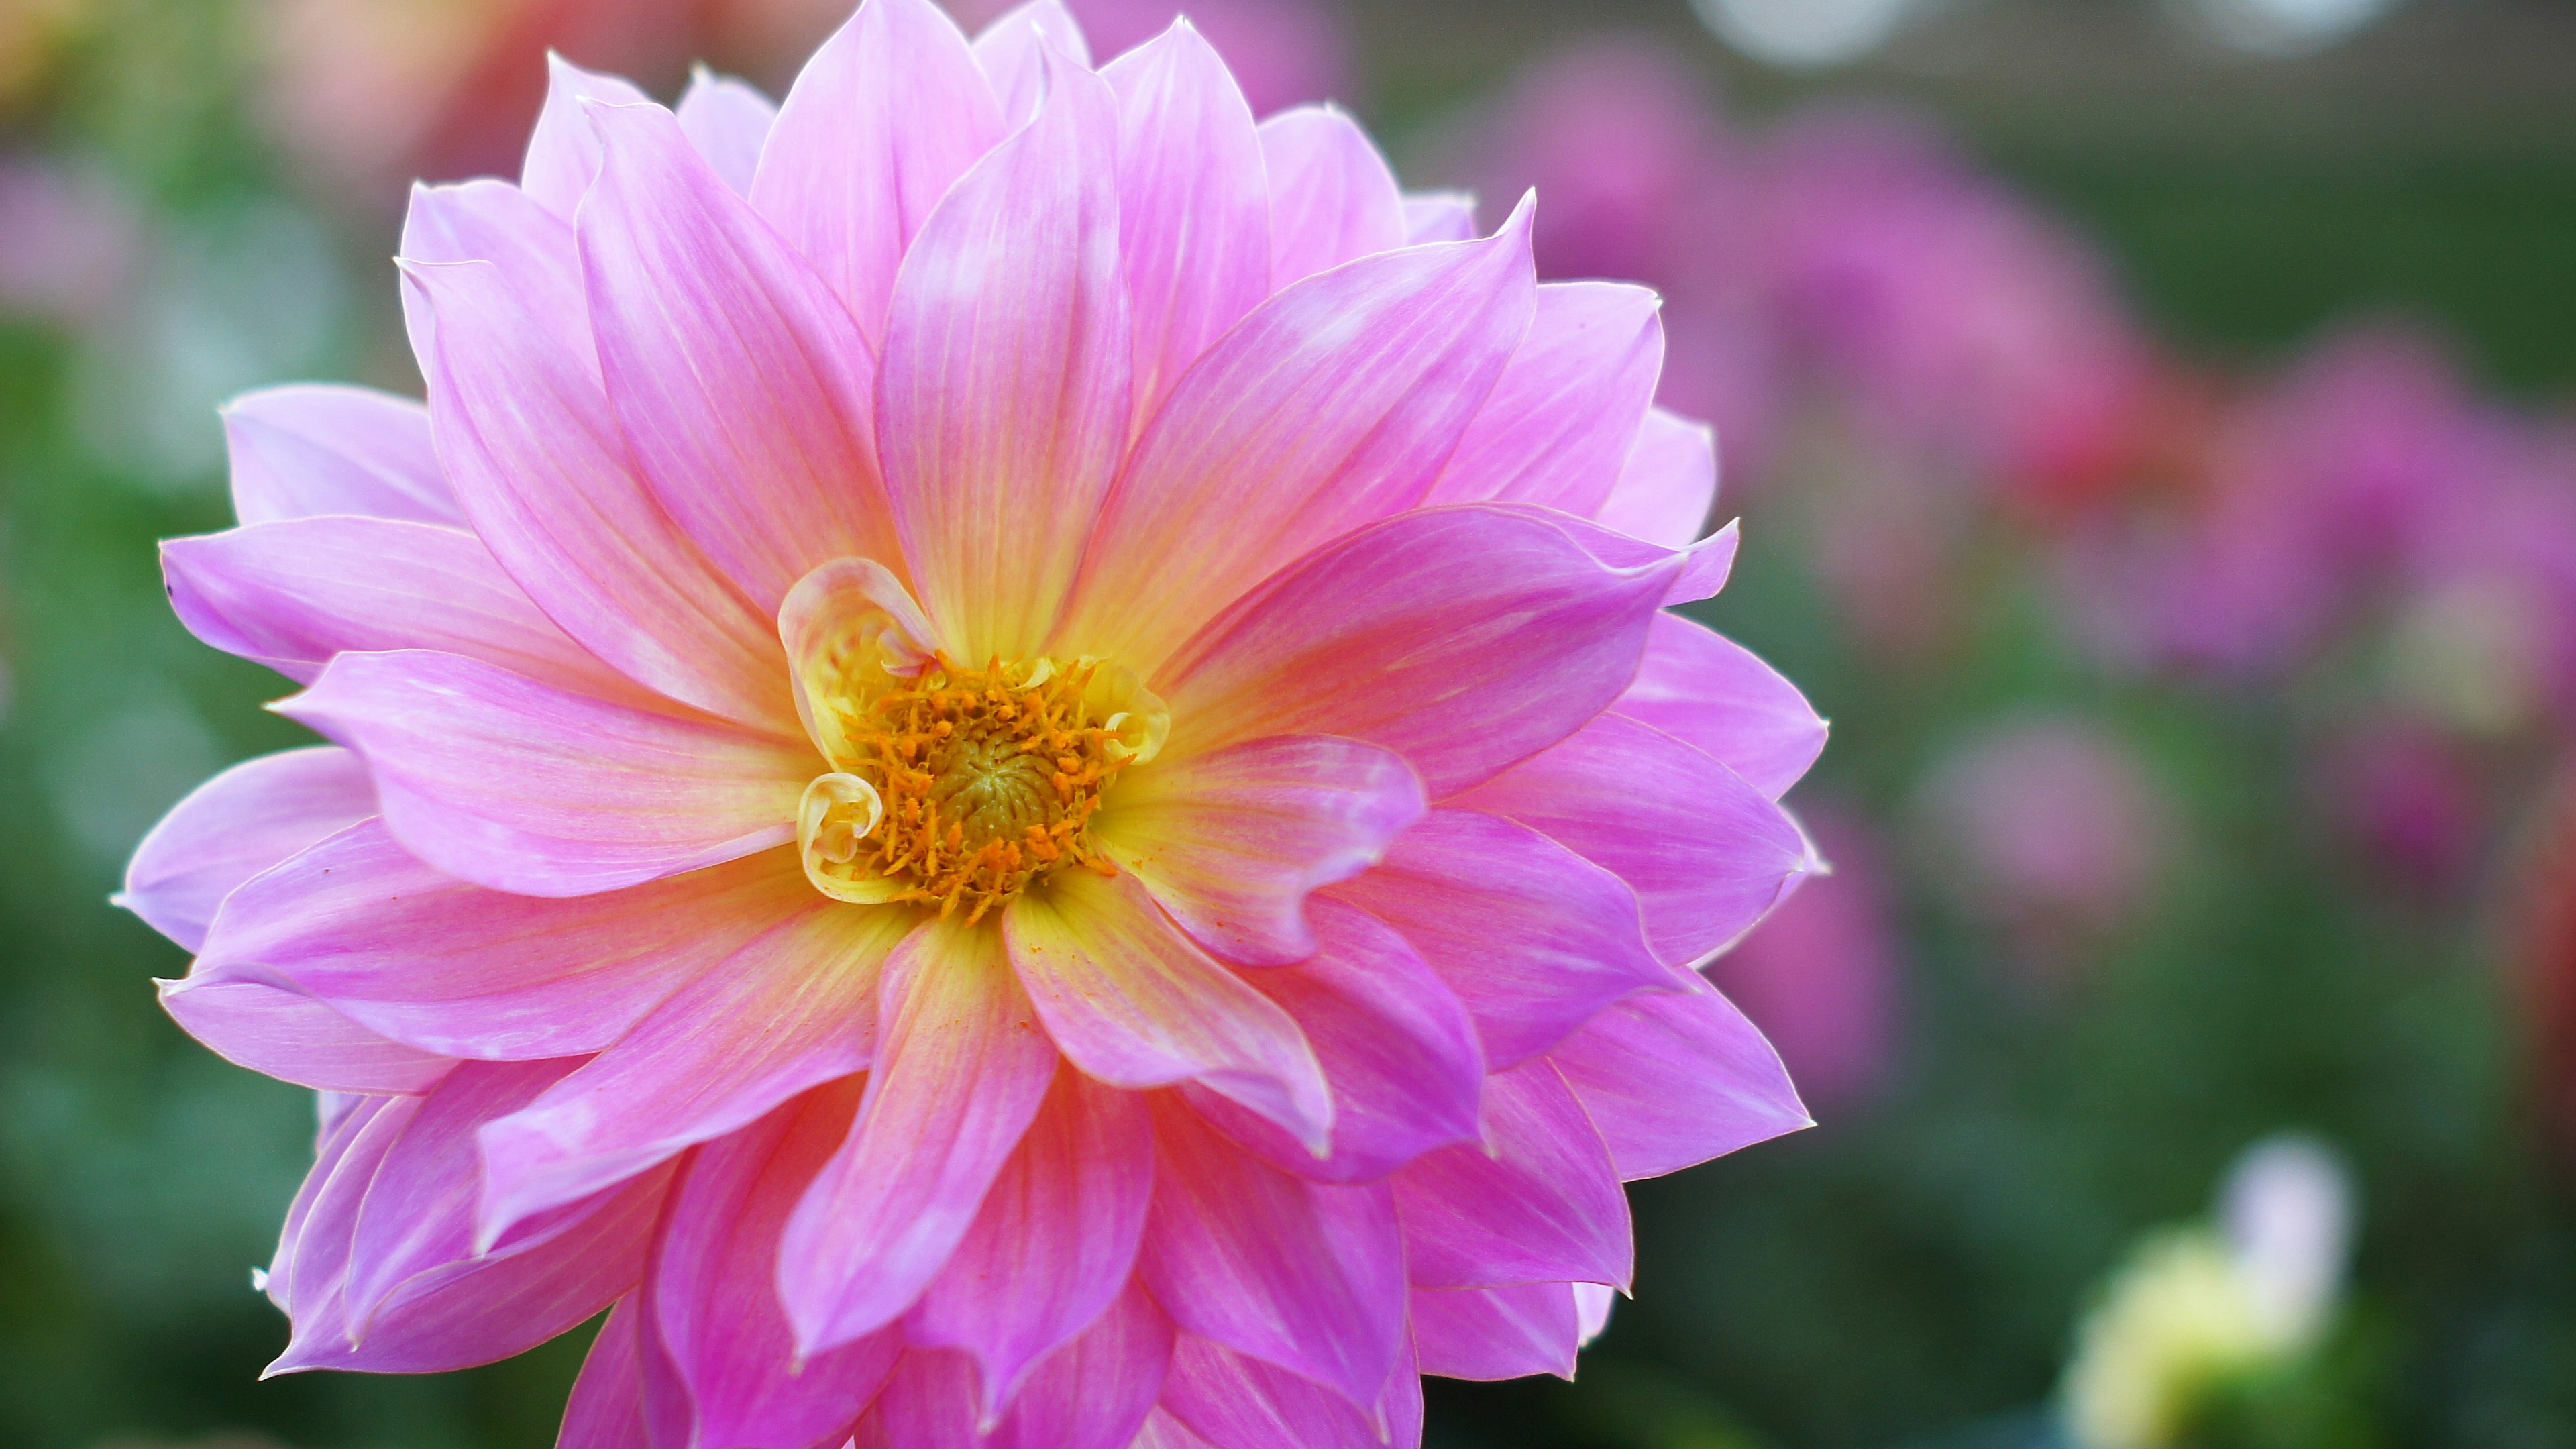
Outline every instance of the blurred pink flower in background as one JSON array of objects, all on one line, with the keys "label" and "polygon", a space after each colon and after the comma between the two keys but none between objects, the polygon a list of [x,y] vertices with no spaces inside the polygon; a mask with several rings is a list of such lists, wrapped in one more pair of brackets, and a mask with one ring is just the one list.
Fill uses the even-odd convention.
[{"label": "blurred pink flower in background", "polygon": [[39,318],[64,326],[79,326],[95,319],[131,285],[144,257],[143,221],[131,199],[105,176],[33,154],[0,155],[0,312]]},{"label": "blurred pink flower in background", "polygon": [[1830,872],[1811,876],[1757,930],[1710,966],[1708,975],[1763,1031],[1778,1049],[1810,1107],[1828,1111],[1865,1102],[1885,1085],[1899,1055],[1906,965],[1888,860],[1874,827],[1857,812],[1809,800],[1799,811]]},{"label": "blurred pink flower in background", "polygon": [[2489,825],[2477,781],[2452,740],[2420,722],[2396,715],[2382,715],[2343,727],[2318,753],[2311,789],[2317,810],[2389,877],[2414,887],[2438,889],[2460,883],[2472,865]]}]

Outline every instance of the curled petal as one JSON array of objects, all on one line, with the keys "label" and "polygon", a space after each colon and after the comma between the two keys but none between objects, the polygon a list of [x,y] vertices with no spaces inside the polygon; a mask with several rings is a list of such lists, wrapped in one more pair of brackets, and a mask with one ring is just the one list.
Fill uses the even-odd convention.
[{"label": "curled petal", "polygon": [[198,951],[220,905],[237,887],[316,842],[376,813],[375,790],[363,763],[354,753],[334,746],[316,746],[260,757],[235,765],[189,792],[142,840],[129,863],[123,888],[113,900],[186,949]]},{"label": "curled petal", "polygon": [[1616,482],[1593,516],[1598,522],[1620,533],[1668,548],[1682,549],[1699,539],[1717,498],[1719,474],[1714,432],[1707,424],[1688,420],[1659,408],[1650,409],[1629,449]]},{"label": "curled petal", "polygon": [[1089,69],[1093,63],[1087,40],[1072,12],[1059,0],[1029,0],[991,23],[974,41],[973,53],[987,78],[1009,128],[1025,126],[1045,102],[1048,84],[1046,57],[1049,49],[1076,65]]},{"label": "curled petal", "polygon": [[549,53],[549,91],[532,134],[522,169],[519,189],[569,223],[602,165],[602,146],[584,111],[591,101],[627,106],[652,104],[648,95],[621,77],[587,71]]},{"label": "curled petal", "polygon": [[455,1065],[454,1059],[399,1044],[363,1027],[319,1000],[279,982],[271,972],[213,965],[195,970],[184,980],[156,982],[162,1004],[181,1028],[229,1062],[282,1080],[325,1091],[372,1094],[424,1092],[433,1086]]},{"label": "curled petal", "polygon": [[886,567],[868,559],[837,559],[819,566],[793,586],[779,610],[779,633],[789,661],[797,710],[809,736],[825,758],[846,768],[868,761],[866,752],[841,732],[838,714],[826,707],[850,688],[885,687],[897,678],[914,676],[935,652],[937,635],[908,590]]},{"label": "curled petal", "polygon": [[1406,193],[1403,198],[1407,245],[1470,240],[1476,233],[1476,199],[1472,193],[1453,190]]},{"label": "curled petal", "polygon": [[859,858],[858,843],[873,834],[883,820],[884,806],[880,793],[864,779],[843,773],[828,773],[808,783],[797,808],[797,846],[807,880],[818,890],[834,899],[857,904],[886,904],[903,895],[903,886],[852,864]]}]

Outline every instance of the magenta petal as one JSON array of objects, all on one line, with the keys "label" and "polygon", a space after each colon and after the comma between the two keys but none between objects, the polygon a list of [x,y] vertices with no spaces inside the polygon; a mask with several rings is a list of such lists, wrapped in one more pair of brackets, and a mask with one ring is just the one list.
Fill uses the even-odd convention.
[{"label": "magenta petal", "polygon": [[1154,1101],[1158,1162],[1155,1192],[1140,1264],[1142,1278],[1181,1328],[1325,1385],[1355,1406],[1374,1404],[1401,1354],[1404,1322],[1404,1247],[1385,1185],[1340,1186],[1311,1183],[1272,1167],[1220,1137],[1177,1099]]},{"label": "magenta petal", "polygon": [[632,1296],[617,1303],[592,1343],[571,1391],[555,1449],[654,1449],[645,1420],[637,1326],[640,1314]]},{"label": "magenta petal", "polygon": [[1445,190],[1404,194],[1403,201],[1406,229],[1406,243],[1412,245],[1470,240],[1475,236],[1477,203],[1473,194],[1464,191]]},{"label": "magenta petal", "polygon": [[570,222],[602,165],[602,146],[585,113],[586,103],[601,102],[617,105],[652,104],[646,94],[622,77],[586,71],[551,53],[548,57],[550,88],[532,134],[522,169],[520,188],[546,208]]},{"label": "magenta petal", "polygon": [[1541,285],[1529,336],[1514,353],[1430,496],[1433,502],[1519,501],[1591,516],[1611,494],[1654,393],[1662,369],[1664,342],[1657,295],[1642,287],[1605,281]]},{"label": "magenta petal", "polygon": [[1013,1398],[1029,1368],[1084,1330],[1109,1307],[1129,1280],[1143,1230],[1153,1171],[1151,1125],[1142,1096],[1099,1085],[1067,1065],[1059,1069],[1045,1103],[989,1189],[970,1231],[903,1323],[907,1340],[920,1346],[962,1349],[978,1369],[979,1414],[988,1418]]},{"label": "magenta petal", "polygon": [[716,571],[637,480],[607,404],[585,328],[574,337],[549,324],[541,286],[529,297],[493,262],[410,266],[406,278],[436,314],[428,372],[438,446],[476,532],[533,601],[593,653],[660,693],[739,722],[796,728],[772,616],[756,610]]},{"label": "magenta petal", "polygon": [[767,138],[778,116],[778,107],[755,88],[736,78],[720,76],[700,65],[674,111],[681,130],[717,174],[738,195],[749,197]]},{"label": "magenta petal", "polygon": [[1487,1079],[1485,1144],[1442,1149],[1400,1172],[1392,1180],[1396,1208],[1402,1219],[1410,1279],[1416,1287],[1442,1289],[1486,1287],[1541,1281],[1589,1281],[1626,1287],[1634,1265],[1627,1203],[1611,1157],[1580,1102],[1550,1061],[1541,1058]]},{"label": "magenta petal", "polygon": [[1199,1087],[1184,1089],[1192,1104],[1209,1122],[1281,1169],[1324,1182],[1376,1180],[1434,1147],[1475,1139],[1485,1066],[1467,1010],[1396,932],[1360,910],[1327,900],[1313,904],[1318,951],[1302,963],[1248,974],[1247,980],[1295,1018],[1315,1049],[1335,1100],[1332,1153],[1320,1160],[1276,1125]]},{"label": "magenta petal", "polygon": [[1767,797],[1777,800],[1815,762],[1826,742],[1827,726],[1793,684],[1742,646],[1689,619],[1667,613],[1656,618],[1636,680],[1613,706],[1614,713],[1655,727],[1729,767]]},{"label": "magenta petal", "polygon": [[1698,540],[1715,504],[1719,480],[1715,437],[1710,427],[1656,408],[1649,411],[1629,449],[1617,481],[1594,514],[1595,520],[1623,534],[1669,548],[1681,549]]},{"label": "magenta petal", "polygon": [[157,983],[162,1005],[187,1033],[228,1061],[272,1077],[321,1090],[357,1093],[416,1093],[428,1090],[455,1065],[452,1059],[398,1044],[362,1027],[320,1001],[282,984],[265,971],[212,967],[193,971],[182,981]]},{"label": "magenta petal", "polygon": [[482,1232],[495,1239],[520,1219],[637,1174],[687,1148],[741,1128],[803,1091],[864,1069],[873,1047],[873,999],[881,967],[905,923],[897,913],[851,908],[817,898],[664,1000],[621,1039],[524,1109],[483,1128]]},{"label": "magenta petal", "polygon": [[1549,1054],[1605,1140],[1623,1180],[1663,1175],[1812,1124],[1775,1052],[1758,1030],[1722,994],[1702,983],[1690,992],[1636,997],[1604,1012]]},{"label": "magenta petal", "polygon": [[237,887],[316,842],[376,813],[375,790],[363,763],[354,753],[330,745],[285,751],[239,763],[203,783],[171,809],[136,848],[115,902],[190,952],[198,951],[220,905]]},{"label": "magenta petal", "polygon": [[1130,1449],[1215,1449],[1210,1443],[1182,1424],[1166,1410],[1158,1406],[1149,1416]]},{"label": "magenta petal", "polygon": [[1359,741],[1318,735],[1282,735],[1138,769],[1128,775],[1094,827],[1106,847],[1201,944],[1235,962],[1268,967],[1303,960],[1317,949],[1303,911],[1309,892],[1362,873],[1426,810],[1421,784],[1401,756]]},{"label": "magenta petal", "polygon": [[1329,892],[1331,897],[1359,906],[1398,930],[1473,1017],[1489,1070],[1506,1070],[1558,1042],[1609,1003],[1642,989],[1670,989],[1677,983],[1648,946],[1636,897],[1616,876],[1534,830],[1488,814],[1443,808],[1397,839],[1383,864]]},{"label": "magenta petal", "polygon": [[1414,1291],[1411,1296],[1411,1319],[1420,1372],[1467,1380],[1496,1381],[1543,1373],[1571,1380],[1583,1333],[1572,1284],[1542,1282],[1482,1289]]},{"label": "magenta petal", "polygon": [[1410,241],[1407,209],[1391,169],[1368,135],[1345,113],[1329,105],[1296,107],[1269,118],[1259,129],[1269,180],[1272,248],[1271,284],[1274,290],[1364,256],[1405,246]]},{"label": "magenta petal", "polygon": [[1529,250],[1529,212],[1525,207],[1490,240],[1402,249],[1296,285],[1271,297],[1213,345],[1180,380],[1142,435],[1092,537],[1085,584],[1063,636],[1084,648],[1114,655],[1148,677],[1192,626],[1309,549],[1422,501],[1528,328],[1535,289]]},{"label": "magenta petal", "polygon": [[781,109],[751,193],[754,205],[817,270],[850,308],[871,341],[883,339],[888,301],[903,253],[951,185],[1005,134],[1000,109],[963,35],[932,0],[869,0],[808,60]]},{"label": "magenta petal", "polygon": [[1120,100],[1118,180],[1122,267],[1132,305],[1135,345],[1134,408],[1141,422],[1199,355],[1270,293],[1269,211],[1262,146],[1248,104],[1216,51],[1184,20],[1102,70]]},{"label": "magenta petal", "polygon": [[1463,796],[1455,803],[1512,819],[1547,834],[1627,881],[1643,907],[1649,940],[1668,964],[1692,964],[1730,943],[1760,920],[1814,864],[1805,839],[1781,809],[1726,766],[1660,731],[1615,715],[1604,715],[1567,740]]},{"label": "magenta petal", "polygon": [[464,520],[432,448],[428,410],[418,402],[362,388],[316,384],[298,384],[254,391],[233,399],[222,408],[236,520],[246,525],[332,513],[454,524]]},{"label": "magenta petal", "polygon": [[991,23],[974,41],[973,52],[1000,106],[1008,128],[1024,127],[1038,111],[1047,95],[1046,53],[1049,49],[1086,69],[1093,64],[1086,37],[1072,12],[1059,0],[1029,0]]},{"label": "magenta petal", "polygon": [[995,932],[934,922],[917,928],[888,959],[880,1003],[879,1047],[864,1101],[850,1134],[801,1199],[784,1232],[776,1279],[801,1351],[816,1352],[884,1327],[914,1303],[966,1236],[984,1196],[1035,1117],[1059,1061],[1017,981]]},{"label": "magenta petal", "polygon": [[[1216,1449],[1410,1449],[1421,1443],[1422,1405],[1419,1376],[1411,1363],[1399,1360],[1377,1393],[1352,1401],[1295,1374],[1201,1338],[1184,1336],[1177,1343],[1164,1391],[1163,1410],[1197,1439]],[[1182,1445],[1158,1440],[1167,1449],[1182,1449]]]},{"label": "magenta petal", "polygon": [[793,584],[819,564],[838,557],[895,558],[871,436],[873,358],[850,313],[825,283],[695,152],[668,111],[649,106],[594,106],[590,115],[606,146],[599,181],[581,209],[577,231],[599,355],[613,409],[638,469],[666,511],[762,612],[772,614]]},{"label": "magenta petal", "polygon": [[203,641],[309,684],[336,653],[418,648],[462,654],[591,695],[650,705],[659,701],[575,643],[529,601],[473,534],[461,528],[366,517],[313,517],[249,526],[211,535],[165,540],[161,550],[167,590],[180,620]]},{"label": "magenta petal", "polygon": [[1436,802],[1564,739],[1614,700],[1633,678],[1653,615],[1679,565],[1669,553],[1633,569],[1605,566],[1552,515],[1505,505],[1470,505],[1409,513],[1362,530],[1316,551],[1211,622],[1174,656],[1154,685],[1169,700],[1177,727],[1166,756],[1270,734],[1338,734],[1366,740],[1404,755]]},{"label": "magenta petal", "polygon": [[657,1329],[664,1357],[693,1415],[693,1443],[752,1449],[800,1449],[834,1440],[860,1414],[895,1362],[901,1344],[890,1331],[800,1359],[775,1288],[780,1237],[800,1195],[843,1140],[857,1106],[861,1083],[854,1078],[826,1086],[778,1109],[764,1120],[702,1148],[683,1170],[641,1299]]},{"label": "magenta petal", "polygon": [[1141,1288],[1130,1286],[1086,1331],[1042,1362],[1007,1410],[987,1419],[977,1400],[975,1367],[965,1355],[937,1350],[912,1352],[889,1384],[875,1411],[885,1446],[900,1449],[1128,1449],[1156,1403],[1175,1338],[1169,1320]]},{"label": "magenta petal", "polygon": [[463,882],[422,863],[395,843],[380,821],[369,821],[319,843],[237,891],[207,940],[202,964],[257,967],[316,997],[367,1028],[426,1051],[494,1059],[560,1057],[596,1052],[614,1043],[658,1003],[811,900],[811,892],[794,857],[777,852],[625,890],[563,900],[506,894]]},{"label": "magenta petal", "polygon": [[877,400],[886,488],[921,601],[948,650],[966,660],[1025,657],[1043,645],[1078,565],[1091,518],[1123,457],[1130,415],[1131,331],[1119,259],[1118,106],[1106,83],[1067,63],[1038,117],[968,170],[926,222],[895,279]]},{"label": "magenta petal", "polygon": [[274,707],[368,758],[388,826],[409,850],[451,874],[504,891],[559,896],[610,890],[727,861],[793,839],[796,800],[817,766],[809,744],[750,735],[730,726],[643,711],[554,689],[498,667],[452,654],[410,650],[339,656],[307,691]]}]

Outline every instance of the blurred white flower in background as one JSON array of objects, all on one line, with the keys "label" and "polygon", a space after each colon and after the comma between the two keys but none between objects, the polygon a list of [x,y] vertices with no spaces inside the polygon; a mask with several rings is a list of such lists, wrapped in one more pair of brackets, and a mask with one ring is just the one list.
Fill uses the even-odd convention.
[{"label": "blurred white flower in background", "polygon": [[1692,0],[1693,9],[1710,29],[1733,48],[1755,60],[1785,68],[1808,69],[1846,64],[1864,57],[1887,41],[1917,7],[1913,0]]},{"label": "blurred white flower in background", "polygon": [[2395,8],[2395,0],[2178,0],[2185,18],[2201,31],[2232,47],[2263,56],[2289,57],[2315,53],[2349,37]]}]

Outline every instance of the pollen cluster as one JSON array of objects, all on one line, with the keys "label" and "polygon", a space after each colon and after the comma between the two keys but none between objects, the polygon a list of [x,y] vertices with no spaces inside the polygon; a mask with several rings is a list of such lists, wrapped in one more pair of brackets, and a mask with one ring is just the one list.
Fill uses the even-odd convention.
[{"label": "pollen cluster", "polygon": [[821,701],[848,753],[834,764],[875,791],[872,802],[854,789],[831,801],[822,819],[807,827],[809,868],[848,885],[849,898],[935,905],[943,916],[964,909],[971,924],[1054,870],[1075,865],[1114,875],[1116,867],[1096,850],[1088,829],[1105,790],[1138,755],[1130,712],[1105,713],[1098,660],[999,662],[969,669],[941,654],[910,680],[897,679],[864,697],[837,695]]}]

